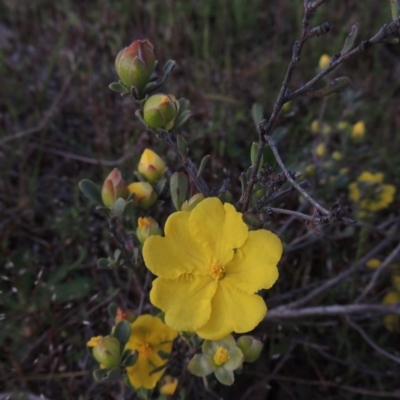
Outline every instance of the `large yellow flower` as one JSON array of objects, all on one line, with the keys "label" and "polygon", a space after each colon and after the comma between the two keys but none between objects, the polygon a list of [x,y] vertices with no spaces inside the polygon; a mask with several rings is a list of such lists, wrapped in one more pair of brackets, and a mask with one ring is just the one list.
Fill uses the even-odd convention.
[{"label": "large yellow flower", "polygon": [[165,365],[168,359],[168,354],[171,353],[173,340],[177,337],[178,332],[164,324],[159,318],[148,315],[141,315],[131,325],[131,336],[124,349],[131,349],[133,352],[138,351],[138,358],[136,362],[133,366],[127,368],[127,375],[132,386],[137,389],[141,387],[148,389],[153,389],[165,371],[165,368],[153,373],[154,370]]},{"label": "large yellow flower", "polygon": [[207,198],[200,203],[190,212],[176,212],[169,217],[165,226],[165,237],[152,236],[144,243],[143,254],[146,265],[158,278],[153,282],[150,299],[153,304],[165,312],[165,322],[173,328],[182,331],[195,331],[202,339],[219,340],[232,332],[243,333],[252,330],[264,317],[267,310],[264,300],[255,293],[261,289],[269,289],[278,278],[277,264],[282,254],[281,240],[274,234],[266,230],[249,231],[241,216],[230,203],[222,204],[218,198]]},{"label": "large yellow flower", "polygon": [[361,210],[375,212],[386,208],[393,202],[396,189],[395,185],[383,184],[384,174],[382,173],[376,173],[374,174],[364,170],[357,179],[357,181],[349,184],[349,198],[353,201],[359,204]]}]

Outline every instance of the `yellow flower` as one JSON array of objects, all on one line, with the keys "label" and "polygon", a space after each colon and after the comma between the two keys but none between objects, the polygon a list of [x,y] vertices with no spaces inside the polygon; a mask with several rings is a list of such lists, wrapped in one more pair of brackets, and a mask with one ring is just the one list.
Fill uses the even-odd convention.
[{"label": "yellow flower", "polygon": [[329,55],[325,54],[324,54],[320,57],[319,62],[319,69],[323,70],[324,69],[329,65],[331,59]]},{"label": "yellow flower", "polygon": [[372,212],[387,208],[390,203],[394,200],[396,189],[395,185],[383,184],[384,174],[380,173],[373,174],[365,170],[357,179],[357,181],[350,184],[349,187],[349,198],[360,205],[360,210],[371,211]]},{"label": "yellow flower", "polygon": [[145,149],[141,157],[139,162],[138,169],[139,173],[144,177],[151,183],[157,182],[162,176],[166,169],[166,165],[162,158],[157,155],[156,153],[149,149]]},{"label": "yellow flower", "polygon": [[344,156],[342,155],[344,154],[339,151],[334,151],[332,154],[332,158],[336,161],[340,161],[342,160]]},{"label": "yellow flower", "polygon": [[375,269],[379,267],[381,265],[381,261],[379,259],[375,258],[371,258],[366,262],[366,266],[369,268]]},{"label": "yellow flower", "polygon": [[[400,332],[400,316],[396,314],[390,314],[384,317],[384,325],[388,331],[393,332]],[[392,291],[387,293],[382,302],[383,305],[392,305],[400,303],[400,292],[396,291]]]},{"label": "yellow flower", "polygon": [[130,384],[137,389],[142,387],[146,389],[153,389],[162,376],[165,371],[165,368],[153,373],[155,369],[161,367],[166,364],[168,356],[171,353],[173,340],[177,337],[178,332],[164,324],[159,318],[148,315],[141,315],[131,325],[131,335],[124,349],[131,349],[133,352],[138,351],[138,358],[136,362],[133,366],[127,368],[127,374]]},{"label": "yellow flower", "polygon": [[311,124],[311,132],[315,134],[318,133],[319,133],[320,129],[321,128],[319,123],[318,120],[314,120]]},{"label": "yellow flower", "polygon": [[351,125],[346,121],[339,121],[336,126],[339,131],[346,131]]},{"label": "yellow flower", "polygon": [[318,157],[324,157],[326,155],[327,151],[326,145],[323,143],[321,143],[317,145],[315,149],[315,152]]},{"label": "yellow flower", "polygon": [[351,133],[351,138],[357,140],[357,139],[361,139],[364,137],[365,133],[365,123],[362,121],[360,121],[353,125]]},{"label": "yellow flower", "polygon": [[180,331],[194,331],[202,338],[213,340],[221,339],[232,332],[243,333],[252,330],[265,316],[267,310],[264,300],[254,293],[262,289],[269,289],[278,278],[277,264],[282,254],[282,245],[280,239],[270,231],[265,230],[249,231],[241,216],[230,203],[222,204],[218,198],[207,198],[201,202],[190,212],[177,212],[170,215],[165,226],[165,237],[152,236],[146,240],[143,249],[143,255],[146,265],[151,272],[159,277],[154,280],[150,296],[152,304],[164,311],[166,324]]}]

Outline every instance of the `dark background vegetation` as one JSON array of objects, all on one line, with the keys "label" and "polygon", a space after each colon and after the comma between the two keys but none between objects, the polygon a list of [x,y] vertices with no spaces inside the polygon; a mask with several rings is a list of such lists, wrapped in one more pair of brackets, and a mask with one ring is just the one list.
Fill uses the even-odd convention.
[{"label": "dark background vegetation", "polygon": [[[252,103],[259,102],[269,114],[291,55],[291,48],[301,29],[302,1],[220,0],[151,0],[145,1],[5,0],[0,3],[0,254],[1,263],[0,394],[24,391],[56,400],[133,398],[117,384],[95,385],[91,373],[95,364],[86,353],[85,342],[95,334],[106,334],[109,326],[106,308],[111,301],[134,309],[136,300],[131,298],[125,272],[98,270],[96,259],[109,256],[116,245],[109,239],[106,220],[79,194],[78,183],[83,177],[101,183],[112,167],[118,167],[130,182],[140,154],[148,146],[163,156],[172,171],[181,168],[165,144],[149,133],[134,117],[134,103],[107,89],[109,83],[116,80],[113,62],[118,51],[135,39],[147,38],[154,44],[161,67],[170,58],[178,62],[164,90],[190,100],[193,116],[181,131],[190,145],[192,158],[197,162],[207,153],[212,157],[205,176],[212,187],[219,187],[224,178],[231,177],[231,191],[239,197],[239,172],[249,167],[249,149],[258,136],[250,114]],[[300,98],[292,103],[290,112],[282,113],[277,125],[283,135],[278,147],[289,168],[300,171],[313,162],[316,167],[312,192],[327,208],[340,197],[347,199],[347,185],[364,170],[385,172],[385,182],[399,186],[400,110],[400,46],[376,46],[340,67],[332,76],[348,75],[354,84],[344,95],[331,96],[321,114],[321,99]],[[340,317],[318,317],[266,325],[260,333],[266,341],[264,353],[255,366],[244,371],[232,388],[215,387],[208,395],[197,378],[188,398],[305,399],[351,399],[400,398],[381,394],[400,390],[400,365],[375,353]],[[279,231],[287,249],[280,265],[281,277],[269,294],[269,308],[295,298],[349,266],[386,238],[381,231],[367,230],[361,236],[359,227],[328,227],[319,234],[308,231],[301,223],[284,218],[275,218],[272,229]],[[330,2],[319,9],[313,20],[314,26],[328,19],[335,26],[330,34],[307,42],[291,88],[298,87],[314,75],[322,53],[337,54],[352,23],[360,22],[360,39],[368,38],[391,19],[389,1],[366,0],[360,1]],[[320,117],[334,128],[339,119],[353,123],[364,119],[367,128],[365,141],[356,143],[334,139],[328,143],[329,151],[342,150],[346,158],[330,166],[313,155],[313,147],[323,139],[310,133],[311,122]],[[313,304],[349,304],[369,280],[372,271],[362,267],[341,286],[314,300]],[[379,316],[358,321],[374,340],[387,351],[399,354],[399,336],[386,331]],[[369,221],[373,226],[398,218],[399,197],[390,207]],[[383,275],[367,302],[379,303],[390,287],[389,273]],[[285,207],[296,209],[301,206],[297,195],[285,199]],[[263,379],[284,359],[276,379]],[[383,260],[394,244],[389,241],[388,246],[375,255]],[[348,174],[339,181],[335,179],[341,167],[349,168]]]}]

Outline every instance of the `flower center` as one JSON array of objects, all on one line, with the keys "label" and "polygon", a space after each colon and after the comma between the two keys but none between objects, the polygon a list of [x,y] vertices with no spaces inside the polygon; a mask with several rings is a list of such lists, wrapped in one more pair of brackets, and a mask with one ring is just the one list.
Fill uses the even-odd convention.
[{"label": "flower center", "polygon": [[215,259],[213,259],[206,267],[207,271],[214,281],[218,282],[219,280],[224,278],[225,274],[225,268],[221,265],[219,261]]},{"label": "flower center", "polygon": [[228,350],[221,346],[218,346],[218,347],[213,357],[213,361],[215,365],[220,366],[229,360],[230,356],[229,355]]},{"label": "flower center", "polygon": [[152,349],[150,345],[147,343],[143,343],[145,344],[140,345],[138,349],[139,355],[147,357],[152,353]]}]

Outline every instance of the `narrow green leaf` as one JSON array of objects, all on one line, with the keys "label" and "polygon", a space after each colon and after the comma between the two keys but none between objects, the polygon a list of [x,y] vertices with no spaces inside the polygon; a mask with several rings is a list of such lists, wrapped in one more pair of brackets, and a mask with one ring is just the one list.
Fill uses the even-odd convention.
[{"label": "narrow green leaf", "polygon": [[255,103],[252,105],[251,112],[253,120],[253,121],[258,132],[258,126],[261,121],[263,118],[263,108],[260,104],[256,103]]},{"label": "narrow green leaf", "polygon": [[108,313],[111,318],[114,319],[116,318],[118,306],[116,303],[110,303],[107,308]]},{"label": "narrow green leaf", "polygon": [[198,171],[197,176],[198,177],[200,177],[206,166],[208,162],[211,157],[210,155],[207,155],[202,158]]},{"label": "narrow green leaf", "polygon": [[96,184],[90,180],[88,179],[84,179],[80,181],[78,185],[81,191],[85,196],[87,198],[95,204],[98,205],[103,206],[103,203],[100,190]]},{"label": "narrow green leaf", "polygon": [[188,191],[188,180],[187,176],[183,173],[179,173],[175,172],[177,173],[172,174],[170,181],[170,187],[171,197],[174,205],[177,211],[180,211],[183,203],[186,200]]},{"label": "narrow green leaf", "polygon": [[116,92],[121,93],[129,93],[129,89],[124,85],[120,82],[114,82],[109,85],[109,87],[110,89]]},{"label": "narrow green leaf", "polygon": [[128,341],[130,337],[131,331],[131,327],[128,321],[123,320],[118,323],[115,327],[114,331],[114,335],[119,341],[121,346],[121,350],[125,348],[125,346]]}]

